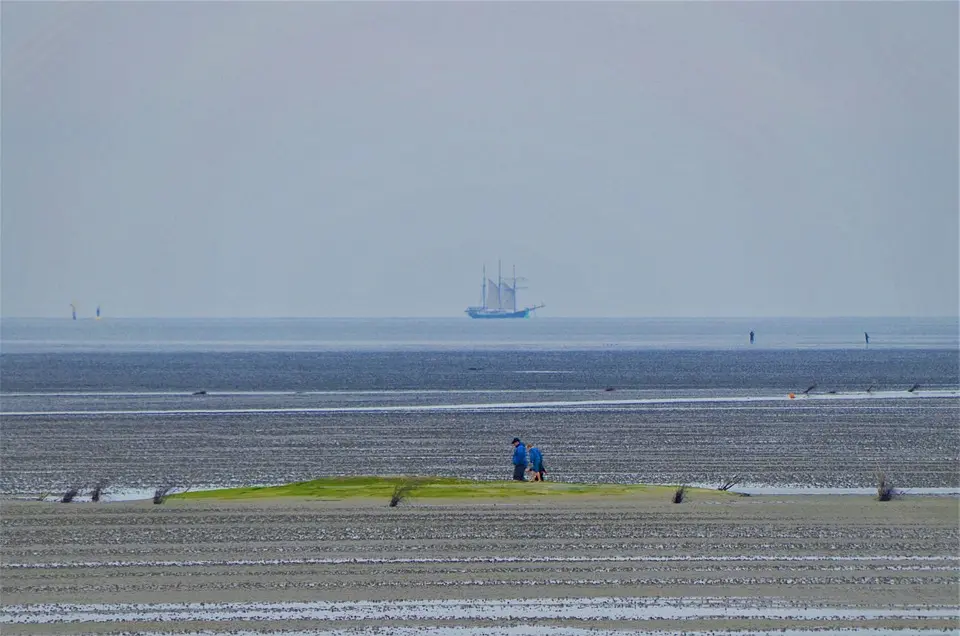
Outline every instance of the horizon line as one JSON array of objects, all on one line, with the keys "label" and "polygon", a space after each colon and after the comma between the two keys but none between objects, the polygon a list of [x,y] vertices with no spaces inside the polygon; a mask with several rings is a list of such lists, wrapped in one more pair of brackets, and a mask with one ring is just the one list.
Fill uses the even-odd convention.
[{"label": "horizon line", "polygon": [[[917,319],[960,320],[960,315],[930,314],[858,314],[804,315],[774,314],[764,315],[719,315],[712,315],[556,315],[531,317],[519,321],[564,319],[591,320],[759,320],[780,319],[803,320],[838,319]],[[77,317],[76,321],[89,320],[99,321],[120,320],[434,320],[438,319],[463,320],[463,315],[403,315],[395,316],[373,315],[320,315],[316,316],[250,315],[179,315],[175,316],[129,315],[102,316],[98,319],[95,315]],[[54,316],[0,315],[0,320],[61,320],[73,322],[72,317],[59,315]]]}]

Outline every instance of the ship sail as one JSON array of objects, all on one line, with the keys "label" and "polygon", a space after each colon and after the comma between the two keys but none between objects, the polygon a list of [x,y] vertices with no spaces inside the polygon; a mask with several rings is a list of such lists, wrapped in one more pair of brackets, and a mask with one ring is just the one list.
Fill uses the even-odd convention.
[{"label": "ship sail", "polygon": [[504,283],[501,286],[501,309],[512,311],[516,311],[516,296],[515,289]]},{"label": "ship sail", "polygon": [[497,283],[489,279],[487,281],[487,287],[486,308],[491,309],[496,309],[498,310],[502,308],[501,304],[500,295]]}]

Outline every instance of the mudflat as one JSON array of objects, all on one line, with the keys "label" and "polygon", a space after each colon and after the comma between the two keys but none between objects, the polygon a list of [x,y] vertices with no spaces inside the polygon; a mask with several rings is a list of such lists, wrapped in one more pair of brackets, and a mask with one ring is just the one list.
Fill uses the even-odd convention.
[{"label": "mudflat", "polygon": [[953,630],[960,628],[960,575],[958,569],[960,501],[952,497],[907,496],[885,503],[863,495],[697,496],[675,505],[659,493],[633,496],[530,498],[519,500],[407,500],[392,509],[381,499],[326,501],[300,499],[212,500],[60,504],[3,500],[0,629],[4,634],[232,631],[320,631],[393,627],[454,633],[472,628],[550,631],[571,628],[687,631],[846,628]]}]

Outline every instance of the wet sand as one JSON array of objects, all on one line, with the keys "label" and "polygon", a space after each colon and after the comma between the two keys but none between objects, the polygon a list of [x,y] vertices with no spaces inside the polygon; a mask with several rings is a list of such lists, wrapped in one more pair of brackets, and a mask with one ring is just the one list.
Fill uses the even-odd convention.
[{"label": "wet sand", "polygon": [[661,498],[578,498],[509,502],[407,500],[394,509],[381,500],[329,501],[189,501],[64,504],[2,501],[2,590],[0,628],[3,634],[229,631],[323,631],[391,626],[430,629],[536,627],[539,633],[566,628],[686,631],[845,628],[952,630],[960,629],[959,502],[957,498],[909,496],[884,504],[866,496],[730,496],[719,501],[693,498],[677,506]]},{"label": "wet sand", "polygon": [[[763,397],[733,393],[727,401],[683,402],[689,394],[619,390],[609,393],[598,391],[515,393],[371,393],[286,395],[126,396],[95,394],[71,398],[45,395],[3,397],[3,411],[35,412],[31,415],[2,415],[4,442],[0,447],[0,493],[64,492],[68,487],[109,478],[113,488],[151,489],[170,480],[182,485],[221,487],[288,483],[328,476],[426,474],[484,480],[509,477],[510,440],[516,435],[540,443],[553,478],[576,483],[716,483],[739,474],[743,483],[770,486],[873,487],[878,465],[902,488],[960,487],[957,441],[960,401],[955,395],[930,394],[811,396],[789,401],[785,392]],[[662,403],[583,408],[583,402],[599,398],[607,402],[624,399],[664,399]],[[466,404],[485,401],[514,403],[503,410],[478,410]],[[295,412],[315,408],[371,408],[362,412]],[[528,403],[560,400],[565,406],[533,408]],[[379,407],[422,410],[378,412]],[[133,410],[122,416],[101,412]],[[242,412],[222,412],[225,406]]]}]

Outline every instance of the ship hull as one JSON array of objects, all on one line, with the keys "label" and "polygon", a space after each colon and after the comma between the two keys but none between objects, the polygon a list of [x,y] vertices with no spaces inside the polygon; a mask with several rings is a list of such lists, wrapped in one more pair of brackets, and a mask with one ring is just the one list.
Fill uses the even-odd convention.
[{"label": "ship hull", "polygon": [[529,317],[530,312],[530,308],[514,311],[495,311],[479,308],[471,308],[466,310],[467,315],[471,318],[476,319],[512,319],[525,318]]}]

